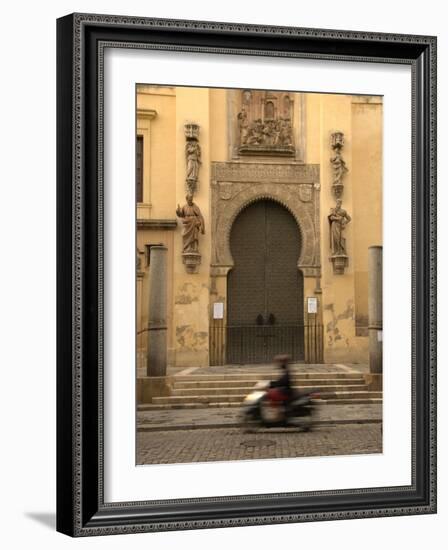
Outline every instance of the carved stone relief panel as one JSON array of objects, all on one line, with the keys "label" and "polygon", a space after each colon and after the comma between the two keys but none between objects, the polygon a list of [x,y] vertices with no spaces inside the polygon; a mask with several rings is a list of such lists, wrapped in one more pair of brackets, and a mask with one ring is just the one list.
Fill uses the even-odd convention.
[{"label": "carved stone relief panel", "polygon": [[283,91],[241,89],[228,91],[228,121],[230,152],[230,159],[250,157],[282,158],[286,157],[300,161],[304,161],[304,119],[305,99],[303,94]]},{"label": "carved stone relief panel", "polygon": [[212,164],[212,180],[224,182],[241,182],[250,183],[254,182],[304,184],[318,184],[319,180],[319,165],[311,164],[306,164],[302,165],[298,164],[250,163],[232,162],[217,162]]},{"label": "carved stone relief panel", "polygon": [[292,130],[293,126],[293,106],[294,102],[289,92],[280,92],[253,90],[241,90],[241,108],[238,114],[238,129],[237,144],[240,155],[258,155],[263,154],[270,155],[291,156],[295,155],[294,139]]},{"label": "carved stone relief panel", "polygon": [[231,229],[234,221],[240,212],[251,203],[263,199],[271,199],[283,205],[295,218],[301,234],[301,249],[298,265],[304,276],[320,276],[320,258],[319,199],[320,190],[319,181],[319,165],[242,164],[235,162],[226,163],[212,163],[212,182],[211,186],[212,196],[212,275],[225,275],[233,265],[229,242]]}]

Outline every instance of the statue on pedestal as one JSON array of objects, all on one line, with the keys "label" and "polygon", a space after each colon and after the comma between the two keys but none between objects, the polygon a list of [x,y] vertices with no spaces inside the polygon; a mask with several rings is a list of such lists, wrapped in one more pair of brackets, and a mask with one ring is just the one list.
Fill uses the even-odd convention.
[{"label": "statue on pedestal", "polygon": [[334,156],[330,158],[330,162],[332,165],[334,174],[332,188],[334,196],[338,199],[342,197],[344,188],[343,179],[348,170],[346,163],[343,158],[341,152],[344,145],[344,135],[340,130],[331,134],[331,146],[335,153]]},{"label": "statue on pedestal", "polygon": [[188,192],[192,194],[196,192],[198,184],[199,170],[201,162],[201,148],[198,140],[199,132],[199,125],[194,123],[185,124],[185,130],[186,142],[185,147],[186,169],[186,183]]},{"label": "statue on pedestal", "polygon": [[193,201],[193,195],[189,193],[186,197],[186,204],[183,206],[178,205],[176,212],[177,216],[182,219],[183,228],[182,235],[183,242],[182,245],[183,250],[182,254],[184,263],[189,273],[193,273],[197,272],[197,267],[201,261],[201,256],[199,252],[199,233],[205,234],[205,225],[203,216],[198,206]]},{"label": "statue on pedestal", "polygon": [[346,211],[342,207],[342,199],[337,199],[335,207],[331,209],[328,217],[330,225],[330,246],[333,255],[346,255],[345,237],[343,239],[342,233],[346,226],[351,220],[351,218]]},{"label": "statue on pedestal", "polygon": [[186,147],[185,151],[186,155],[186,178],[188,182],[197,182],[198,177],[199,173],[199,166],[201,162],[201,153],[200,146],[198,142],[194,140],[188,140],[186,143]]}]

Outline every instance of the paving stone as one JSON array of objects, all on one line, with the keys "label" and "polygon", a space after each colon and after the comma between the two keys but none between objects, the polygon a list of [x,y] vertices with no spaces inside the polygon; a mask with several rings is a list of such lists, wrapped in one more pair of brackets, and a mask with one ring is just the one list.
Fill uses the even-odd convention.
[{"label": "paving stone", "polygon": [[239,429],[231,428],[215,430],[204,429],[160,432],[137,432],[137,464],[168,464],[235,460],[285,458],[382,453],[382,431],[381,424],[370,423],[364,424],[324,426],[307,433],[288,428],[261,429],[249,434]]},{"label": "paving stone", "polygon": [[[203,408],[191,409],[145,410],[139,410],[137,414],[137,426],[148,425],[166,426],[172,428],[178,426],[192,425],[196,427],[221,424],[224,428],[226,424],[235,424],[241,420],[242,411],[241,407],[229,408],[217,407]],[[377,421],[382,418],[382,404],[366,404],[358,405],[348,404],[346,405],[322,405],[316,408],[316,419],[321,420],[325,420],[342,421],[346,420],[353,421],[367,421],[371,420]]]}]

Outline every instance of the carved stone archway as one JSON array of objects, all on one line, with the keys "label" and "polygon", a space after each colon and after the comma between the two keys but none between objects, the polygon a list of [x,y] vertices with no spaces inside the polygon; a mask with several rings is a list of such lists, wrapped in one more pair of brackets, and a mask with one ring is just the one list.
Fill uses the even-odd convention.
[{"label": "carved stone archway", "polygon": [[264,199],[270,199],[281,204],[291,212],[297,222],[301,236],[301,252],[298,262],[298,267],[305,277],[320,277],[320,247],[319,200],[320,189],[319,180],[319,166],[308,164],[217,162],[212,164],[212,178],[211,189],[212,249],[211,276],[226,276],[233,264],[229,243],[230,231],[234,221],[241,211],[253,202]]}]

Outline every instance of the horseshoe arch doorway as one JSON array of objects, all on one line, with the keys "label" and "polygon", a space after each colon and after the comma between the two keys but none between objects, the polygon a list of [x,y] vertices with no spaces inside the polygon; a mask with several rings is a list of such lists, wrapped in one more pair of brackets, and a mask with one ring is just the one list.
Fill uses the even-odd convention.
[{"label": "horseshoe arch doorway", "polygon": [[278,202],[267,199],[260,199],[250,204],[239,213],[232,226],[230,236],[230,247],[234,265],[228,276],[227,294],[228,298],[227,343],[227,364],[251,364],[271,362],[275,355],[286,352],[295,362],[304,360],[303,293],[303,276],[297,265],[301,250],[301,237],[298,225],[292,214]]}]

